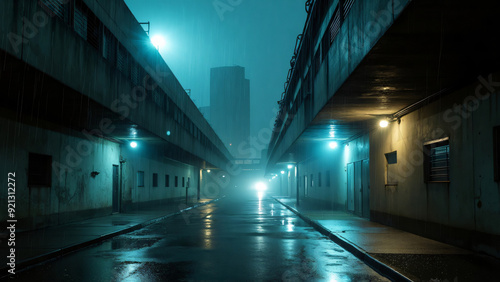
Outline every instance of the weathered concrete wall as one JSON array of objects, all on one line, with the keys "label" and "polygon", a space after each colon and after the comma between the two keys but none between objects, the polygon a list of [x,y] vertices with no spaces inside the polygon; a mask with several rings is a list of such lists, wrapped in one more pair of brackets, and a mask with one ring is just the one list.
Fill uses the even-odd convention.
[{"label": "weathered concrete wall", "polygon": [[[165,205],[174,202],[182,202],[186,196],[186,187],[189,181],[188,196],[190,200],[197,198],[197,187],[199,179],[199,168],[198,168],[162,157],[161,149],[153,146],[151,148],[143,147],[132,148],[129,146],[122,146],[121,157],[125,161],[122,166],[123,179],[122,180],[122,197],[123,209],[127,212],[156,204]],[[144,172],[144,186],[139,188],[138,184],[137,175],[138,171]],[[158,177],[158,182],[156,187],[153,186],[153,173],[157,173]],[[169,187],[166,187],[166,179],[165,175],[169,175]],[[178,177],[178,183],[177,188],[175,185],[175,177]],[[181,180],[184,178],[184,186]]]},{"label": "weathered concrete wall", "polygon": [[[495,86],[495,82],[500,80],[498,73],[490,77],[481,78],[476,82],[401,118],[401,123],[393,122],[386,128],[378,128],[370,132],[371,188],[371,205],[372,219],[429,236],[485,251],[496,256],[500,254],[499,238],[500,232],[500,184],[494,181],[493,160],[493,127],[500,125],[500,109],[499,88]],[[424,178],[424,160],[423,143],[449,136],[450,152],[450,183],[425,183]],[[397,167],[398,185],[385,187],[385,170],[386,162],[384,154],[397,150]]]},{"label": "weathered concrete wall", "polygon": [[[134,83],[103,57],[102,53],[75,32],[72,26],[68,25],[42,6],[40,1],[0,1],[0,10],[6,11],[0,21],[0,58],[1,64],[0,78],[3,87],[1,109],[1,128],[5,137],[0,142],[1,173],[14,170],[17,174],[18,217],[23,228],[37,228],[112,213],[113,164],[121,168],[121,210],[125,211],[184,199],[189,178],[188,197],[196,199],[199,182],[199,168],[180,162],[226,166],[230,154],[196,107],[150,42],[145,33],[123,1],[84,1],[142,68],[157,81],[158,88],[166,93],[163,99],[170,98],[183,115],[176,111],[177,121],[173,117],[174,107],[167,107],[150,97],[145,100],[134,100]],[[46,187],[28,187],[27,182],[29,152],[51,155],[53,163],[51,184]],[[83,132],[97,130],[92,127],[107,119],[116,130],[105,134],[108,140]],[[126,143],[117,143],[134,135],[129,131],[137,127],[139,147],[133,150]],[[207,138],[194,137],[194,127],[184,121],[188,118]],[[144,171],[144,187],[137,187],[137,171]],[[158,187],[152,187],[152,173],[158,173]],[[165,174],[170,174],[170,187],[165,187]],[[6,190],[1,190],[1,201],[6,205]],[[92,171],[100,172],[95,178],[90,175]],[[124,97],[132,97],[132,103],[125,101]],[[178,176],[178,188],[174,184],[175,176]],[[24,103],[15,102],[21,97]]]},{"label": "weathered concrete wall", "polygon": [[[65,133],[53,131],[27,124],[13,121],[2,117],[0,121],[0,129],[4,134],[0,141],[1,172],[16,171],[16,218],[22,228],[38,228],[107,214],[111,214],[112,192],[112,164],[119,164],[120,144],[102,139],[92,143],[78,132],[69,131]],[[52,161],[57,165],[52,167],[52,185],[47,187],[28,187],[28,177],[29,153],[34,153],[52,156]],[[2,188],[1,193],[2,204],[6,206],[7,190]],[[5,221],[7,217],[7,213],[1,213],[0,220]],[[95,178],[91,177],[92,170],[100,172]],[[1,182],[6,186],[6,177]],[[58,170],[64,166],[69,169]],[[86,152],[80,155],[74,152]]]},{"label": "weathered concrete wall", "polygon": [[[120,166],[120,160],[125,160],[122,167],[121,211],[130,212],[141,208],[183,202],[186,196],[186,187],[189,179],[188,197],[191,201],[197,198],[197,189],[199,180],[199,168],[174,161],[160,156],[161,148],[132,148],[126,144],[122,145],[100,138],[89,139],[79,132],[62,128],[57,131],[45,129],[46,124],[42,121],[36,126],[26,123],[22,123],[0,117],[0,130],[6,134],[0,140],[0,172],[16,172],[16,216],[22,229],[35,229],[108,214],[112,213],[113,165]],[[50,186],[28,186],[29,153],[48,155],[52,157],[52,164],[51,168],[52,178]],[[137,171],[144,171],[144,187],[137,187]],[[158,187],[152,187],[152,173],[158,173]],[[7,190],[0,190],[1,201],[6,207]],[[165,174],[170,175],[169,187],[165,187]],[[7,214],[2,212],[0,219],[5,222]],[[175,176],[178,176],[178,188],[174,184]],[[94,170],[100,173],[94,177],[90,175]],[[6,177],[1,182],[7,187]],[[50,125],[52,129],[58,126]],[[184,186],[181,184],[184,176]]]}]

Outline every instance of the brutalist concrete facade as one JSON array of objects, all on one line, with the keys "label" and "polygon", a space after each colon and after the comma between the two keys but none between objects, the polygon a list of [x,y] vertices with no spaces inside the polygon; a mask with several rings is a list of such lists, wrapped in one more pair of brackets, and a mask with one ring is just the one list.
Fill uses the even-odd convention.
[{"label": "brutalist concrete facade", "polygon": [[[3,15],[0,21],[0,78],[2,98],[0,123],[4,138],[0,138],[1,171],[5,174],[16,171],[16,197],[19,225],[27,230],[116,212],[133,210],[153,204],[165,204],[184,199],[187,193],[190,198],[204,197],[203,187],[207,185],[201,181],[202,170],[207,167],[224,169],[231,159],[230,154],[181,86],[150,41],[147,35],[123,1],[79,0],[57,1],[2,1],[0,5]],[[2,202],[6,206],[7,190],[1,190]],[[133,141],[137,143],[136,149],[128,145]],[[3,214],[0,218],[4,223],[7,215]]]}]

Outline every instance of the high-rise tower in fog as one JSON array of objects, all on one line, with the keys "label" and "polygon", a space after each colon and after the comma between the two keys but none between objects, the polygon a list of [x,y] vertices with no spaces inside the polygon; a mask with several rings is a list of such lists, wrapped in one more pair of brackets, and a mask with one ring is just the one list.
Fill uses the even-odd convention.
[{"label": "high-rise tower in fog", "polygon": [[229,67],[219,67],[211,69],[210,98],[210,122],[215,131],[235,158],[241,158],[247,157],[242,149],[247,147],[244,142],[248,142],[250,131],[250,85],[249,80],[245,78],[245,68],[238,66],[231,66]]}]

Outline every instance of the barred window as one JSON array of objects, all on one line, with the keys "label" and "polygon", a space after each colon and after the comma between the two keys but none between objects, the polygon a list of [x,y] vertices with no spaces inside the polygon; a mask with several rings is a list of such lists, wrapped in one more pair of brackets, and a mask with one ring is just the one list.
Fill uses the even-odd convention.
[{"label": "barred window", "polygon": [[444,138],[442,139],[429,142],[424,144],[424,176],[426,182],[450,182],[449,172],[450,154],[449,138]]},{"label": "barred window", "polygon": [[131,80],[133,85],[140,85],[139,70],[140,66],[139,65],[135,60],[131,60]]},{"label": "barred window", "polygon": [[63,0],[42,0],[38,3],[41,3],[46,12],[51,16],[55,16],[61,19],[66,23],[69,24],[70,22],[70,6],[69,1]]},{"label": "barred window", "polygon": [[118,45],[117,62],[117,68],[124,76],[128,78],[129,76],[129,70],[130,72],[128,57],[128,53],[124,46],[123,45],[119,43]]},{"label": "barred window", "polygon": [[114,66],[116,64],[117,56],[117,41],[113,34],[110,31],[110,30],[104,27],[103,30],[103,37],[102,41],[103,55],[104,58],[109,61],[110,65]]},{"label": "barred window", "polygon": [[87,28],[88,16],[87,11],[84,7],[84,4],[80,1],[76,1],[76,3],[74,11],[74,28],[75,32],[81,36],[84,40],[87,40]]}]

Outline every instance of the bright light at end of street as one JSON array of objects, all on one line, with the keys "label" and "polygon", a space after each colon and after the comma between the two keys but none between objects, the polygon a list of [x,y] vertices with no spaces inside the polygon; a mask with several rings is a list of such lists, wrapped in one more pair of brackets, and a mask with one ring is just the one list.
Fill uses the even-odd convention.
[{"label": "bright light at end of street", "polygon": [[337,148],[338,144],[337,142],[333,141],[329,143],[329,147],[332,149],[333,149]]},{"label": "bright light at end of street", "polygon": [[267,186],[266,184],[262,182],[259,182],[255,184],[255,188],[259,191],[263,191],[267,190]]},{"label": "bright light at end of street", "polygon": [[133,141],[131,143],[130,141],[130,145],[132,148],[136,148],[137,146],[137,142]]},{"label": "bright light at end of street", "polygon": [[382,127],[384,128],[388,126],[389,122],[386,120],[381,120],[379,124],[381,128]]}]

